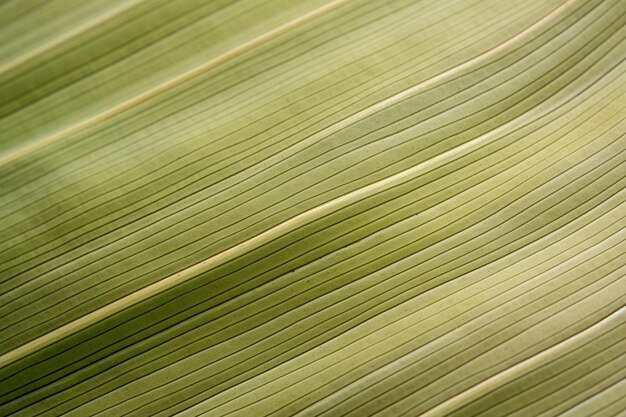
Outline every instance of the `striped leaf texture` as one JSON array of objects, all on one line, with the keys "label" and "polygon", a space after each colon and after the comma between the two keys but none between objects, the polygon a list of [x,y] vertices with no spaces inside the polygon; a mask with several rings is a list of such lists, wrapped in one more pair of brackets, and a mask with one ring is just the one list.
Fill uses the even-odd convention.
[{"label": "striped leaf texture", "polygon": [[230,416],[234,417],[541,416],[625,416],[626,405],[626,0],[3,0],[0,9],[0,416]]}]

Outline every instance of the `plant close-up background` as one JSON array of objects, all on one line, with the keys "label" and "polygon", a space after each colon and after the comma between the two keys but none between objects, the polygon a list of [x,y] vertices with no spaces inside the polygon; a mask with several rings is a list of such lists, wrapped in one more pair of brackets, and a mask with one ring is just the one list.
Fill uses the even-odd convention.
[{"label": "plant close-up background", "polygon": [[1,0],[0,11],[0,416],[394,417],[399,416],[626,416],[626,0]]}]

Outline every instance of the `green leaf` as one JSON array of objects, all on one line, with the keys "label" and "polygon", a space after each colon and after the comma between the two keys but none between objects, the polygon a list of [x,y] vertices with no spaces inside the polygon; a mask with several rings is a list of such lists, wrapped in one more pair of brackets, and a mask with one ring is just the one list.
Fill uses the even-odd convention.
[{"label": "green leaf", "polygon": [[25,0],[0,3],[0,353],[0,415],[24,416],[557,416],[614,416],[626,413],[626,218],[626,2],[619,0],[446,0],[435,2],[408,0],[211,1],[185,0]]}]

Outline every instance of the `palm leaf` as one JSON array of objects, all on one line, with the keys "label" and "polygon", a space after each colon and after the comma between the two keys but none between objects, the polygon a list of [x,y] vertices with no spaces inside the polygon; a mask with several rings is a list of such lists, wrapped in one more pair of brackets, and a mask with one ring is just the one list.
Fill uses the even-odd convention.
[{"label": "palm leaf", "polygon": [[618,415],[626,411],[625,265],[626,3],[622,1],[370,0],[299,1],[29,0],[0,3],[0,215],[3,240],[0,244],[0,414],[22,416],[401,416],[491,416]]}]

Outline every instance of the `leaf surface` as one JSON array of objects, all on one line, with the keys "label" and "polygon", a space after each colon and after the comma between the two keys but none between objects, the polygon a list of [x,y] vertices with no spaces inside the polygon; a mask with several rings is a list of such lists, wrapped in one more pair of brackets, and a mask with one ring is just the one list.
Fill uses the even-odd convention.
[{"label": "leaf surface", "polygon": [[619,0],[440,1],[366,0],[257,1],[35,0],[0,4],[0,230],[0,416],[143,416],[546,416],[619,415],[625,411],[626,213],[626,3]]}]

